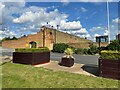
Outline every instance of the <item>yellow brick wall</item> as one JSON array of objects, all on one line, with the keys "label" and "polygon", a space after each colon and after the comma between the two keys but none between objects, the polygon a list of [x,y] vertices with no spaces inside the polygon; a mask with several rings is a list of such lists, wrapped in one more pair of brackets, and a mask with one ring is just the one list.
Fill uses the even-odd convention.
[{"label": "yellow brick wall", "polygon": [[[38,42],[37,47],[42,47],[43,45],[43,32],[41,31],[36,34],[31,34],[25,37],[23,37],[17,40],[10,40],[2,42],[2,46],[8,48],[21,48],[30,47],[29,43],[33,41],[36,42]],[[67,43],[71,46],[79,48],[89,48],[89,46],[90,40],[82,38],[69,34],[61,32],[57,30],[56,33],[56,43]],[[54,29],[46,28],[46,27],[44,28],[45,32],[45,46],[49,48],[51,50],[53,49],[54,35]],[[105,46],[109,44],[108,43],[101,43],[101,46]],[[98,43],[94,43],[94,45],[98,46],[99,45]]]}]

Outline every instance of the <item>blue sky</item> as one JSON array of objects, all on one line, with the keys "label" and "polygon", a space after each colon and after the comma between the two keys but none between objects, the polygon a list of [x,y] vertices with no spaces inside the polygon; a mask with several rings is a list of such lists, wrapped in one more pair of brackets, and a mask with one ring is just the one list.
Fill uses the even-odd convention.
[{"label": "blue sky", "polygon": [[[57,28],[56,25],[59,25],[59,30],[63,32],[65,32],[79,36],[84,38],[86,37],[89,39],[94,41],[95,36],[104,35],[108,35],[107,24],[107,11],[106,7],[107,3],[105,2],[65,2],[67,3],[59,2],[6,2],[4,3],[0,3],[1,8],[0,9],[1,11],[2,9],[2,17],[3,29],[5,29],[0,31],[0,32],[2,35],[0,38],[2,38],[6,36],[10,36],[12,37],[14,36],[19,37],[22,35],[34,34],[39,31],[41,26],[46,24],[48,21],[49,25],[47,26],[54,26],[54,28]],[[115,35],[118,33],[118,22],[119,24],[118,15],[118,3],[116,2],[109,2],[110,16],[110,25],[111,35],[111,39],[115,39]]]}]

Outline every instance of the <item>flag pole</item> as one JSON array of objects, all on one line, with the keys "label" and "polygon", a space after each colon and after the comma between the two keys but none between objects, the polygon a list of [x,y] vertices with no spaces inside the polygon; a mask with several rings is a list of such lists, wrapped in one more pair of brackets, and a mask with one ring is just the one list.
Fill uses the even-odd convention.
[{"label": "flag pole", "polygon": [[108,43],[110,43],[110,23],[109,18],[110,20],[109,13],[109,4],[108,0],[107,1],[107,18],[108,30]]}]

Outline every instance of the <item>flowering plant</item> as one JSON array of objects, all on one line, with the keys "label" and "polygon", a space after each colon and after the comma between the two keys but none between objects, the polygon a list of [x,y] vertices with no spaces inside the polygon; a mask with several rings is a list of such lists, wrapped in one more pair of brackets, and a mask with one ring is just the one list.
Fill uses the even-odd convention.
[{"label": "flowering plant", "polygon": [[73,56],[72,56],[74,52],[73,51],[71,48],[67,48],[64,52],[65,55],[62,57],[73,58]]}]

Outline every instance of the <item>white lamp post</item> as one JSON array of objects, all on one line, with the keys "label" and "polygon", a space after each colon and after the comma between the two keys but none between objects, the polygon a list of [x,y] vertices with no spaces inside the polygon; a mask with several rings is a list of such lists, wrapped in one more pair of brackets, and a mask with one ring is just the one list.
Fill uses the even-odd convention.
[{"label": "white lamp post", "polygon": [[107,20],[108,28],[108,41],[110,44],[110,27],[109,18],[110,20],[109,15],[109,4],[108,0],[107,1],[107,18],[108,22]]}]

